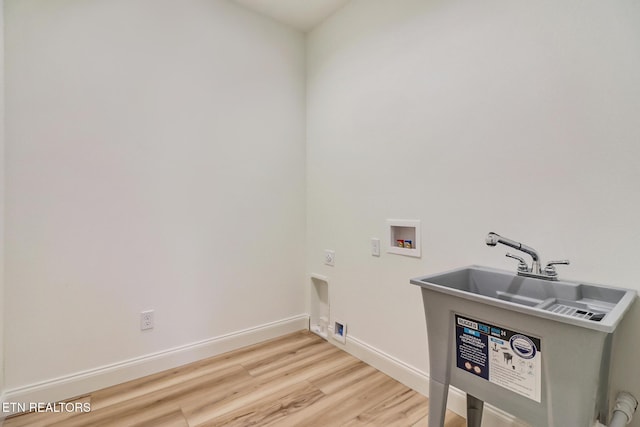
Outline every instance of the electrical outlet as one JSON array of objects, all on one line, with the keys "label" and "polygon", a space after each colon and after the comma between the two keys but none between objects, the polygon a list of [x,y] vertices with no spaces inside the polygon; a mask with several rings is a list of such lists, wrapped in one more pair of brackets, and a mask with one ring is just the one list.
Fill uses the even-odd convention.
[{"label": "electrical outlet", "polygon": [[145,311],[141,312],[140,319],[140,329],[142,330],[146,330],[153,329],[154,327],[154,310],[147,310],[149,311]]},{"label": "electrical outlet", "polygon": [[324,257],[324,262],[326,265],[333,266],[335,265],[335,251],[331,250],[325,250]]}]

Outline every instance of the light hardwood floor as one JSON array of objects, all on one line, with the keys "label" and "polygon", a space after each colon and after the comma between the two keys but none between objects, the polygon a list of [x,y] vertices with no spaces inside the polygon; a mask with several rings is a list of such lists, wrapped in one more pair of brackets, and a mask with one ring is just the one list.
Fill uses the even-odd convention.
[{"label": "light hardwood floor", "polygon": [[[314,426],[322,427],[341,426],[369,426],[392,427],[427,426],[428,399],[308,331],[301,331],[296,333],[91,393],[71,401],[81,403],[90,403],[90,413],[32,413],[11,417],[5,420],[4,427],[79,427],[83,426],[120,427],[126,426],[147,427],[262,426],[281,427]],[[445,427],[462,427],[466,425],[464,418],[448,412]]]}]

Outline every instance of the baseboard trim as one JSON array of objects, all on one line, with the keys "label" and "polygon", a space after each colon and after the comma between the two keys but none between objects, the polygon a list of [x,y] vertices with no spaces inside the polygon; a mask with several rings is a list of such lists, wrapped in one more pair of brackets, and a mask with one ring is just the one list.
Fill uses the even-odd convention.
[{"label": "baseboard trim", "polygon": [[[345,345],[331,339],[330,342],[338,347],[343,349],[352,355],[418,392],[428,397],[428,391],[429,375],[423,371],[408,364],[384,352],[353,336],[348,334]],[[486,403],[483,415],[483,425],[489,425],[493,427],[523,427],[527,425],[512,416]],[[447,405],[448,409],[464,417],[466,416],[466,393],[454,387],[450,387]]]},{"label": "baseboard trim", "polygon": [[301,330],[309,328],[309,317],[306,313],[296,316],[192,343],[131,359],[99,367],[5,391],[2,402],[14,402],[27,404],[31,402],[56,402],[87,394],[93,391],[193,362]]}]

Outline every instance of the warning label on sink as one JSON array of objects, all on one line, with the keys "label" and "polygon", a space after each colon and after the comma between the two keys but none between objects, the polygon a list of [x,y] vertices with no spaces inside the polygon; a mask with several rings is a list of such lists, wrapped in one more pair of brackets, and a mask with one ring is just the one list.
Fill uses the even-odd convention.
[{"label": "warning label on sink", "polygon": [[472,319],[459,315],[455,315],[456,349],[457,367],[488,381],[524,396],[537,402],[541,402],[541,339],[485,322]]}]

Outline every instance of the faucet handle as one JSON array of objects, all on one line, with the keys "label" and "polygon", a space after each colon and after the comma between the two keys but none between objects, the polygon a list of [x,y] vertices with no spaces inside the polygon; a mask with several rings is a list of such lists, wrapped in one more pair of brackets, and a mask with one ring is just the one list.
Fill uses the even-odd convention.
[{"label": "faucet handle", "polygon": [[518,271],[521,272],[529,272],[529,268],[525,260],[521,257],[514,255],[510,253],[506,253],[505,257],[509,257],[515,259],[519,261],[518,267]]},{"label": "faucet handle", "polygon": [[571,261],[567,260],[559,260],[557,261],[549,261],[544,269],[544,273],[549,276],[553,277],[557,277],[557,272],[554,266],[555,265],[569,265]]}]

